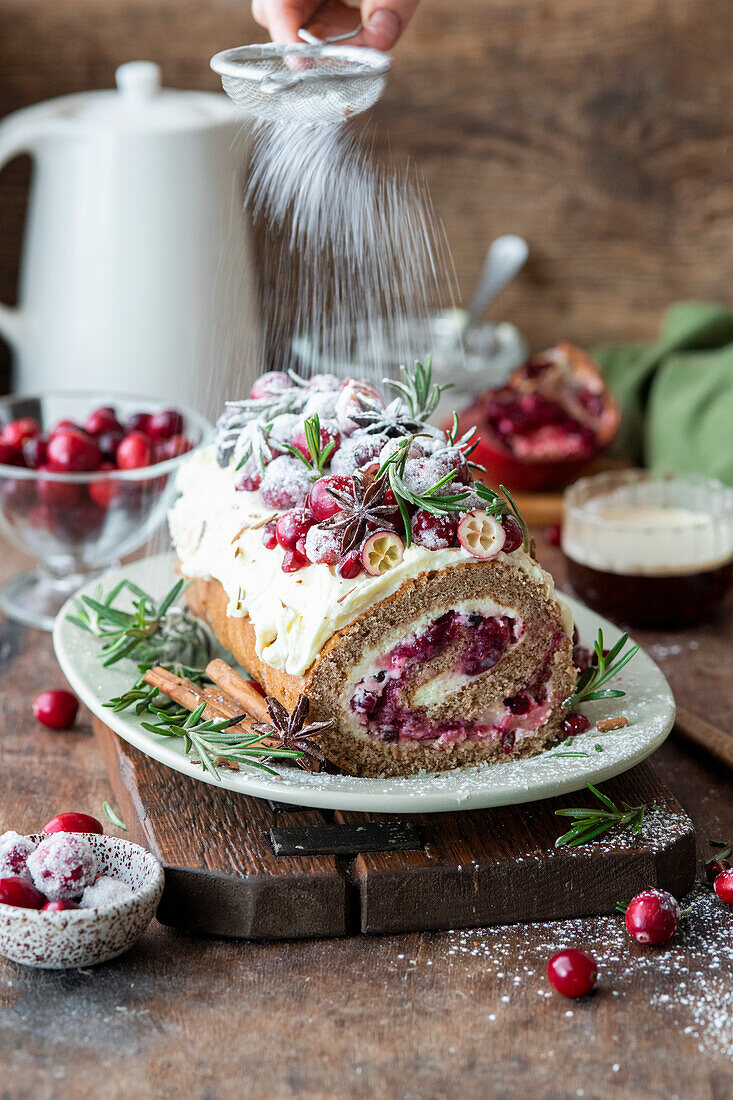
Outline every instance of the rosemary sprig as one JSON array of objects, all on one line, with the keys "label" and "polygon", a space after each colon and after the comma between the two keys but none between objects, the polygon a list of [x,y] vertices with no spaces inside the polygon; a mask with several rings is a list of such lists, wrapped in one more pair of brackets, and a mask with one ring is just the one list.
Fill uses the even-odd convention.
[{"label": "rosemary sprig", "polygon": [[321,447],[321,432],[319,415],[316,413],[304,420],[304,431],[306,442],[310,457],[305,456],[301,450],[287,443],[280,443],[279,447],[301,461],[306,467],[311,475],[316,479],[322,476],[324,466],[335,448],[336,442],[332,440],[327,443],[325,447]]},{"label": "rosemary sprig", "polygon": [[117,813],[113,810],[108,801],[104,801],[102,805],[103,812],[112,825],[122,830],[127,831],[127,827]]},{"label": "rosemary sprig", "polygon": [[466,487],[452,494],[441,493],[441,489],[455,479],[457,471],[452,470],[437,481],[433,486],[421,493],[414,492],[405,484],[403,475],[410,447],[415,437],[411,435],[401,438],[393,453],[382,464],[378,472],[378,478],[387,473],[390,486],[396,498],[405,528],[405,547],[411,546],[411,518],[407,505],[410,504],[419,509],[441,514],[463,510],[463,503],[470,494],[470,490]]},{"label": "rosemary sprig", "polygon": [[491,515],[498,519],[502,514],[512,514],[519,524],[522,532],[522,548],[526,551],[529,545],[529,538],[527,525],[510,490],[504,485],[499,486],[500,494],[481,482],[474,482],[474,491],[485,505],[485,510]]},{"label": "rosemary sprig", "polygon": [[431,356],[427,356],[424,364],[416,360],[412,369],[400,365],[401,380],[382,379],[384,384],[400,393],[406,404],[412,417],[420,421],[426,421],[438,406],[441,394],[446,388],[451,388],[452,384],[440,386],[432,382],[432,363]]},{"label": "rosemary sprig", "polygon": [[624,690],[603,688],[603,685],[616,676],[631,661],[638,651],[638,645],[633,645],[623,653],[629,636],[625,632],[604,656],[603,631],[599,630],[594,646],[596,663],[588,668],[579,678],[575,692],[562,702],[562,707],[567,708],[595,700],[625,696]]},{"label": "rosemary sprig", "polygon": [[585,784],[606,809],[590,807],[561,809],[554,811],[557,816],[574,818],[574,822],[570,830],[555,840],[555,847],[572,847],[589,842],[612,829],[623,830],[629,828],[636,836],[641,832],[645,812],[649,807],[644,805],[632,806],[623,801],[620,808],[607,796],[590,783]]}]

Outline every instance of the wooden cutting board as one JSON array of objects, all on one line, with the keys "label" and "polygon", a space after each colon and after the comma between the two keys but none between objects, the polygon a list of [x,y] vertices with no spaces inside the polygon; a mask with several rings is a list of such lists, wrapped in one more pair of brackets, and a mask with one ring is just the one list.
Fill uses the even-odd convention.
[{"label": "wooden cutting board", "polygon": [[95,718],[95,732],[105,758],[119,810],[127,826],[129,837],[154,851],[166,868],[166,886],[157,917],[164,924],[196,932],[257,939],[283,939],[457,928],[608,913],[646,886],[657,885],[681,897],[695,876],[695,838],[692,822],[646,762],[602,787],[614,800],[659,805],[641,839],[624,833],[572,849],[555,849],[554,840],[569,826],[553,814],[559,807],[591,804],[587,791],[523,806],[456,813],[403,816],[321,811],[276,804],[226,791],[175,772],[135,750]]}]

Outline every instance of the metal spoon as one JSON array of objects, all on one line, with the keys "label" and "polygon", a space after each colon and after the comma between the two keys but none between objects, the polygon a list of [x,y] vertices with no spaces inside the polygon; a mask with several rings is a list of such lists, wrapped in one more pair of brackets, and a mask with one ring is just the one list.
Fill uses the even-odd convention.
[{"label": "metal spoon", "polygon": [[518,235],[504,235],[495,239],[489,247],[473,300],[458,321],[458,336],[464,341],[467,334],[477,323],[487,305],[516,275],[526,262],[529,250],[527,242]]}]

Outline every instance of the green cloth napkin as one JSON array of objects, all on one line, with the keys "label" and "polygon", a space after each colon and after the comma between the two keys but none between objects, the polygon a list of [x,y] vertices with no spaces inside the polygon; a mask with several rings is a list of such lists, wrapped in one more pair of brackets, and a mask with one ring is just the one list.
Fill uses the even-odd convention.
[{"label": "green cloth napkin", "polygon": [[597,348],[594,353],[622,410],[622,424],[611,454],[658,471],[693,472],[715,477],[733,486],[733,313],[724,307],[687,301],[671,308],[664,319],[659,340],[653,345]]}]

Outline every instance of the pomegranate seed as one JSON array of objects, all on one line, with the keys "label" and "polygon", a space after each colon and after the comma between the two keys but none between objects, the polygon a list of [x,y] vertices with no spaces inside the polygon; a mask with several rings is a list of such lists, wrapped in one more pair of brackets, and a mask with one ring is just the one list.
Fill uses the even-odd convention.
[{"label": "pomegranate seed", "polygon": [[125,423],[124,430],[126,434],[130,434],[134,432],[141,432],[147,435],[150,422],[152,418],[150,413],[144,412],[138,412],[131,415]]},{"label": "pomegranate seed", "polygon": [[[111,504],[120,494],[120,485],[116,480],[111,478],[90,483],[88,487],[88,493],[91,500],[101,508],[108,508]],[[111,462],[102,462],[99,470],[108,472],[116,469],[115,465]]]},{"label": "pomegranate seed", "polygon": [[420,508],[413,516],[411,523],[412,538],[416,544],[431,550],[446,548],[456,545],[458,521],[456,516],[449,514],[434,514]]},{"label": "pomegranate seed", "polygon": [[337,567],[337,574],[344,579],[354,579],[362,572],[362,560],[360,550],[352,550],[341,559]]},{"label": "pomegranate seed", "polygon": [[309,564],[296,549],[292,549],[285,552],[281,568],[283,572],[290,573],[300,570]]},{"label": "pomegranate seed", "polygon": [[68,690],[57,689],[43,692],[36,699],[33,704],[33,712],[36,720],[49,728],[56,729],[67,729],[73,724],[78,710],[78,699]]},{"label": "pomegranate seed", "polygon": [[650,888],[635,896],[626,908],[625,921],[627,931],[638,943],[656,945],[666,943],[678,930],[680,919],[680,910],[676,899],[668,892],[655,888]]},{"label": "pomegranate seed", "polygon": [[714,889],[716,894],[720,899],[728,904],[733,905],[733,869],[727,869],[715,878]]},{"label": "pomegranate seed", "polygon": [[22,455],[26,466],[31,469],[37,469],[45,465],[47,460],[48,441],[41,436],[35,436],[25,440],[22,449]]},{"label": "pomegranate seed", "polygon": [[125,470],[141,468],[150,465],[153,459],[153,449],[149,438],[140,431],[133,431],[124,438],[118,447],[116,457],[118,467]]},{"label": "pomegranate seed", "polygon": [[116,458],[117,450],[124,437],[123,431],[119,429],[102,433],[97,439],[101,457],[104,462],[116,463]]},{"label": "pomegranate seed", "polygon": [[712,859],[705,863],[706,878],[708,882],[714,882],[720,874],[731,868],[731,863],[726,859]]},{"label": "pomegranate seed", "polygon": [[[72,506],[78,502],[81,492],[81,486],[71,482],[59,481],[49,479],[39,478],[36,484],[36,490],[39,500],[50,507],[64,508]],[[42,467],[40,472],[44,470],[48,471],[51,467]]]},{"label": "pomegranate seed", "polygon": [[11,906],[34,909],[41,909],[46,901],[45,896],[27,879],[16,876],[8,876],[0,880],[0,902]]},{"label": "pomegranate seed", "polygon": [[76,897],[95,881],[98,872],[97,861],[91,846],[82,834],[62,833],[53,833],[44,838],[28,859],[28,867],[37,890],[42,888],[48,900],[58,900]]},{"label": "pomegranate seed", "polygon": [[507,513],[501,517],[501,525],[505,534],[504,544],[502,548],[505,553],[510,553],[516,550],[522,545],[523,539],[523,534],[521,526],[515,517]]},{"label": "pomegranate seed", "polygon": [[329,490],[334,490],[351,495],[353,491],[351,478],[341,475],[331,475],[321,478],[315,482],[310,492],[309,501],[309,507],[317,521],[326,520],[341,510],[341,506],[331,494]]},{"label": "pomegranate seed", "polygon": [[503,701],[512,714],[516,716],[521,716],[527,714],[531,707],[532,703],[530,696],[525,693],[520,693]]},{"label": "pomegranate seed", "polygon": [[122,431],[122,427],[117,419],[114,408],[107,406],[95,410],[87,419],[84,425],[85,430],[91,435],[98,436],[109,432]]},{"label": "pomegranate seed", "polygon": [[547,971],[548,980],[557,991],[564,996],[571,998],[581,997],[591,992],[596,983],[598,974],[597,962],[591,954],[583,950],[571,948],[556,953],[548,962]]},{"label": "pomegranate seed", "polygon": [[273,522],[269,522],[264,529],[262,539],[263,545],[268,549],[274,549],[278,544],[276,529],[276,524]]},{"label": "pomegranate seed", "polygon": [[50,468],[56,472],[85,472],[97,469],[100,461],[100,452],[97,442],[85,432],[78,428],[65,428],[56,431],[52,436],[49,442],[47,455]]},{"label": "pomegranate seed", "polygon": [[25,441],[41,434],[41,425],[33,418],[27,417],[15,420],[6,425],[0,434],[0,439],[14,451],[20,454]]},{"label": "pomegranate seed", "polygon": [[153,415],[150,419],[146,430],[148,435],[155,440],[170,440],[173,436],[182,435],[184,424],[182,415],[176,409],[165,409]]},{"label": "pomegranate seed", "polygon": [[298,541],[306,536],[309,529],[315,522],[311,513],[303,510],[292,510],[281,515],[276,522],[276,532],[278,543],[286,550],[294,550]]},{"label": "pomegranate seed", "polygon": [[548,526],[545,530],[545,538],[549,545],[555,547],[559,547],[561,543],[561,538],[562,530],[560,524],[555,524]]},{"label": "pomegranate seed", "polygon": [[41,911],[61,911],[76,910],[81,907],[75,902],[69,899],[60,899],[58,900],[48,901],[41,907]]},{"label": "pomegranate seed", "polygon": [[77,812],[64,812],[55,816],[44,826],[42,831],[49,834],[62,832],[103,834],[104,830],[100,821],[92,816]]},{"label": "pomegranate seed", "polygon": [[572,712],[563,719],[562,726],[562,731],[568,736],[573,737],[585,732],[590,728],[591,724],[587,717],[578,713]]}]

